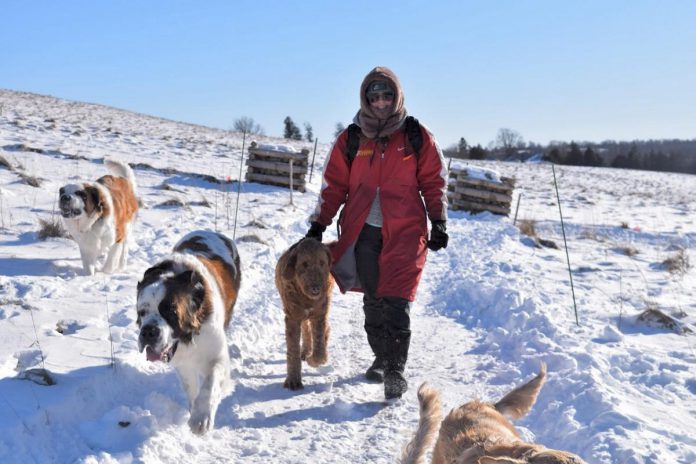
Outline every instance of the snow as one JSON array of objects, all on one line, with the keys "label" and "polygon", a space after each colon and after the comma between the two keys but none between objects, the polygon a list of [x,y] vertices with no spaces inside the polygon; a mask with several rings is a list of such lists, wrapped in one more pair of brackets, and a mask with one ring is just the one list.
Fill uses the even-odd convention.
[{"label": "snow", "polygon": [[[536,373],[542,361],[548,364],[548,380],[530,414],[515,423],[525,439],[577,453],[589,463],[696,463],[696,354],[693,331],[696,317],[696,270],[669,273],[662,263],[682,250],[692,265],[696,259],[696,177],[682,174],[556,166],[579,324],[575,314],[551,169],[547,163],[470,162],[471,166],[516,178],[515,202],[520,201],[518,220],[533,220],[538,236],[556,242],[560,249],[539,248],[506,217],[450,211],[448,249],[430,254],[412,313],[413,336],[407,372],[410,389],[396,404],[384,403],[382,386],[362,380],[372,358],[364,334],[360,294],[335,292],[330,315],[329,363],[315,370],[303,363],[304,391],[284,390],[285,356],[283,313],[273,279],[275,263],[283,251],[307,232],[306,218],[314,208],[328,145],[320,145],[306,193],[294,192],[291,205],[288,189],[242,182],[235,223],[243,135],[94,105],[0,89],[0,153],[16,170],[0,169],[0,462],[145,463],[166,462],[393,463],[418,422],[417,386],[425,380],[441,391],[446,411],[472,399],[495,400]],[[187,400],[172,367],[147,361],[137,348],[135,288],[145,269],[165,257],[182,237],[196,229],[217,230],[235,239],[241,258],[242,286],[228,334],[233,389],[221,402],[214,429],[200,438],[189,431]],[[141,201],[127,268],[122,273],[82,276],[78,245],[66,238],[38,239],[39,220],[55,216],[58,188],[67,183],[95,179],[106,173],[104,157],[133,164]],[[648,308],[658,309],[678,323],[671,329],[637,318]],[[51,373],[56,385],[46,386],[21,378],[43,366]],[[303,143],[269,138],[262,143],[308,149]],[[41,179],[39,188],[21,182],[20,173]],[[327,228],[325,241],[334,238],[334,227]]]},{"label": "snow", "polygon": [[480,166],[475,166],[468,163],[465,161],[458,160],[450,162],[450,171],[466,171],[466,177],[473,179],[481,180],[490,182],[501,183],[500,177],[500,173],[493,169]]}]

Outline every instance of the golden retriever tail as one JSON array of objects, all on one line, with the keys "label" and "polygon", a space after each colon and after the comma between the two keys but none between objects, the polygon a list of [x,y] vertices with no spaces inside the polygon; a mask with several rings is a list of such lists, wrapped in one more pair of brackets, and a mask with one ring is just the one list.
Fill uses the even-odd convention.
[{"label": "golden retriever tail", "polygon": [[422,464],[426,453],[432,443],[439,428],[442,418],[440,395],[438,391],[426,383],[423,383],[418,390],[418,398],[420,407],[418,427],[412,439],[404,449],[398,464]]},{"label": "golden retriever tail", "polygon": [[124,178],[128,180],[135,196],[137,196],[137,190],[134,172],[130,166],[127,163],[112,159],[104,158],[104,163],[109,171],[116,176]]},{"label": "golden retriever tail", "polygon": [[542,362],[540,368],[540,372],[536,377],[527,383],[516,388],[510,392],[493,406],[501,413],[515,419],[522,417],[530,410],[536,401],[538,395],[545,381],[546,375],[546,365]]}]

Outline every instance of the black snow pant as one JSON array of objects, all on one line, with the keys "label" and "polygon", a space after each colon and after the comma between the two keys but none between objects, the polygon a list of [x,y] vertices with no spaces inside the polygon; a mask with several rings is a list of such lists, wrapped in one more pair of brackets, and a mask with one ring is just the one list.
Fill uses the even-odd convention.
[{"label": "black snow pant", "polygon": [[363,303],[365,318],[365,323],[364,327],[367,334],[368,341],[378,363],[381,362],[386,370],[395,370],[403,373],[407,358],[411,335],[410,324],[410,304],[408,300],[400,297],[392,296],[383,296],[377,299],[376,294],[379,277],[379,258],[382,248],[382,241],[381,228],[366,224],[363,228],[356,243],[355,252],[358,276],[364,292]]}]

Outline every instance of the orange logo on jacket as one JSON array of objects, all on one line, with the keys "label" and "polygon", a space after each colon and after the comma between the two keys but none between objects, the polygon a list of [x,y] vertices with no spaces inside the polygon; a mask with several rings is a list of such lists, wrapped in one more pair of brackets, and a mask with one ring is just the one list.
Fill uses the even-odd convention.
[{"label": "orange logo on jacket", "polygon": [[357,152],[356,157],[367,156],[371,156],[372,154],[372,150],[368,148],[364,148],[366,149],[362,149]]}]

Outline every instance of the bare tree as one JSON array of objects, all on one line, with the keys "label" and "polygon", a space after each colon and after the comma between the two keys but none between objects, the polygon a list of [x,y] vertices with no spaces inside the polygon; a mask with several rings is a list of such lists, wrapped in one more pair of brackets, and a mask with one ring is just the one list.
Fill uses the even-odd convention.
[{"label": "bare tree", "polygon": [[516,131],[506,128],[501,128],[498,132],[496,139],[496,147],[502,149],[506,154],[510,154],[514,153],[515,149],[519,146],[524,143],[522,136]]},{"label": "bare tree", "polygon": [[239,118],[234,121],[233,128],[234,131],[243,132],[250,134],[265,135],[265,131],[260,125],[255,122],[253,118],[244,116]]}]

